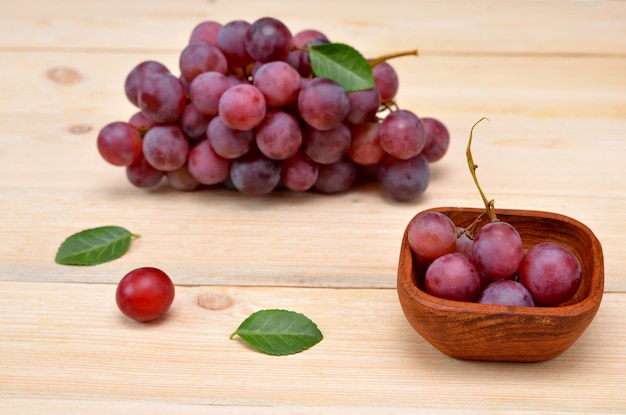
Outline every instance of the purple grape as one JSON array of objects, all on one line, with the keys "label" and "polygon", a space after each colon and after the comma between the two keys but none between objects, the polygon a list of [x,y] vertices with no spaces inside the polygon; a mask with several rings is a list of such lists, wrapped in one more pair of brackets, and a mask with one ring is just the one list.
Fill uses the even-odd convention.
[{"label": "purple grape", "polygon": [[430,180],[430,169],[426,159],[423,155],[419,154],[412,158],[405,160],[398,159],[388,155],[384,158],[379,165],[377,177],[379,183],[384,193],[392,199],[399,201],[408,201],[413,199],[424,193]]},{"label": "purple grape", "polygon": [[161,181],[164,175],[162,171],[155,168],[142,156],[141,156],[131,164],[126,167],[126,174],[127,178],[131,184],[139,188],[148,189],[157,186]]},{"label": "purple grape", "polygon": [[143,78],[140,87],[138,97],[138,103],[139,107],[146,117],[155,123],[160,124],[165,124],[174,123],[179,120],[183,113],[187,102],[186,90],[181,81],[176,77],[168,73],[154,73]]},{"label": "purple grape", "polygon": [[155,168],[164,172],[178,169],[186,162],[189,151],[189,143],[184,135],[178,126],[155,126],[147,132],[143,139],[143,153],[147,161]]},{"label": "purple grape", "polygon": [[97,137],[97,148],[102,158],[106,161],[116,166],[127,166],[131,164],[142,155],[142,139],[137,129],[129,123],[123,122],[113,122],[104,126],[100,131]]},{"label": "purple grape", "polygon": [[232,86],[232,82],[228,77],[221,73],[213,71],[209,71],[200,74],[194,78],[189,87],[189,98],[196,108],[201,112],[208,115],[218,115],[219,101],[224,92]]},{"label": "purple grape", "polygon": [[350,129],[343,123],[332,129],[323,131],[317,130],[307,124],[304,130],[304,150],[308,157],[317,163],[326,164],[334,163],[338,161],[346,155],[351,145],[351,136]]},{"label": "purple grape", "polygon": [[359,124],[370,121],[375,121],[375,118],[381,103],[380,94],[376,88],[372,88],[367,90],[348,92],[349,104],[349,111],[346,117],[346,121],[352,124]]},{"label": "purple grape", "polygon": [[388,102],[393,101],[399,88],[399,81],[398,76],[394,68],[388,62],[381,62],[373,67],[372,69],[375,85],[379,92],[383,102]]},{"label": "purple grape", "polygon": [[336,127],[344,120],[349,110],[349,99],[343,87],[333,80],[326,78],[315,78],[305,82],[298,97],[298,109],[301,116],[306,123],[319,130],[328,130]]},{"label": "purple grape", "polygon": [[252,85],[242,84],[233,86],[224,92],[219,101],[219,114],[224,124],[230,128],[238,130],[249,130],[254,128],[260,124],[265,117],[267,108],[265,99],[260,90]]},{"label": "purple grape", "polygon": [[188,169],[193,178],[200,183],[208,185],[212,185],[220,183],[226,179],[229,175],[231,164],[231,160],[223,158],[214,152],[208,140],[203,140],[192,148],[189,153],[188,162]]},{"label": "purple grape", "polygon": [[488,223],[479,230],[474,238],[472,252],[472,256],[480,272],[492,278],[509,278],[517,271],[524,255],[522,241],[520,235],[510,223],[497,221]]},{"label": "purple grape", "polygon": [[422,153],[430,163],[440,160],[445,154],[449,146],[450,136],[447,128],[440,120],[428,117],[422,117],[420,119],[424,128],[426,140]]},{"label": "purple grape", "polygon": [[287,113],[279,110],[268,110],[264,119],[256,128],[256,142],[259,149],[263,154],[269,158],[276,160],[283,160],[288,158],[295,154],[300,149],[303,140],[300,126],[294,117]]},{"label": "purple grape", "polygon": [[284,61],[287,57],[291,48],[292,35],[286,25],[277,19],[269,17],[264,17],[253,22],[246,33],[245,40],[245,46],[248,53],[255,61],[265,63],[273,61]]},{"label": "purple grape", "polygon": [[220,117],[215,117],[210,122],[206,130],[206,135],[211,144],[211,146],[216,153],[222,157],[229,159],[235,159],[247,153],[254,138],[254,130],[235,130],[226,126]]},{"label": "purple grape", "polygon": [[126,96],[133,105],[139,107],[138,101],[138,97],[140,86],[144,78],[155,73],[159,73],[166,74],[170,73],[166,66],[159,62],[153,61],[143,61],[134,67],[127,76],[124,85]]},{"label": "purple grape", "polygon": [[572,298],[581,284],[582,276],[581,264],[574,254],[567,249],[557,244],[549,242],[543,242],[532,247],[521,262],[519,269],[520,282],[526,287],[538,303],[548,306],[556,306]]},{"label": "purple grape", "polygon": [[311,160],[305,153],[300,151],[283,162],[281,172],[281,179],[283,183],[289,190],[297,192],[302,192],[310,189],[316,183],[319,173],[318,164]]},{"label": "purple grape", "polygon": [[236,68],[245,67],[253,62],[254,60],[247,52],[245,44],[245,38],[249,28],[251,26],[249,22],[242,20],[233,20],[224,25],[219,32],[217,36],[217,44],[219,48],[223,53],[231,67]]},{"label": "purple grape", "polygon": [[276,187],[280,181],[281,173],[280,162],[268,158],[259,152],[255,151],[247,154],[233,161],[230,172],[230,179],[235,188],[242,193],[251,196],[262,196],[271,193]]},{"label": "purple grape", "polygon": [[318,177],[314,185],[317,190],[323,193],[337,193],[345,191],[351,188],[356,179],[356,167],[353,161],[347,157],[345,157],[340,160],[331,164],[318,164]]},{"label": "purple grape", "polygon": [[429,266],[425,274],[424,281],[424,287],[426,292],[434,296],[445,299],[459,301],[473,301],[479,293],[481,284],[480,274],[473,262],[464,255],[459,253],[449,253],[435,259]]},{"label": "purple grape", "polygon": [[457,236],[456,227],[450,218],[443,213],[430,211],[423,213],[414,218],[409,226],[408,237],[409,244],[416,255],[421,258],[427,261],[431,261],[448,253],[455,252],[456,248]]},{"label": "purple grape", "polygon": [[190,44],[199,41],[203,41],[211,44],[217,47],[217,37],[220,30],[223,26],[219,22],[213,21],[203,21],[196,25],[192,31],[190,38],[188,43]]},{"label": "purple grape", "polygon": [[491,304],[511,306],[521,306],[534,307],[534,302],[531,295],[524,285],[516,281],[503,279],[499,279],[489,284],[478,297],[477,302],[483,304]]},{"label": "purple grape", "polygon": [[351,135],[352,141],[348,153],[351,159],[356,163],[360,165],[374,165],[380,162],[385,155],[384,151],[380,145],[378,134],[380,126],[380,122],[366,122],[351,126]]},{"label": "purple grape", "polygon": [[192,43],[185,47],[181,53],[179,60],[179,65],[182,76],[188,83],[191,83],[195,77],[204,72],[214,71],[219,73],[226,74],[228,67],[226,58],[219,48],[209,43],[200,41]]},{"label": "purple grape", "polygon": [[267,106],[274,107],[281,107],[295,102],[298,96],[301,86],[301,77],[295,69],[285,62],[281,61],[275,61],[261,65],[254,73],[253,85],[257,87],[263,94],[266,100]]},{"label": "purple grape", "polygon": [[389,114],[381,123],[379,134],[380,146],[389,154],[400,159],[409,159],[419,154],[422,150],[426,142],[426,135],[422,124],[419,118],[413,113],[407,110],[398,110]]}]

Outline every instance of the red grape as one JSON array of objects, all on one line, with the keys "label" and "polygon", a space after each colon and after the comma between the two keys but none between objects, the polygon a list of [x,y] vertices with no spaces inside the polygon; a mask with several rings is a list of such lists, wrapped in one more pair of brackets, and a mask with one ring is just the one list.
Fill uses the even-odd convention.
[{"label": "red grape", "polygon": [[155,73],[160,73],[164,74],[169,72],[168,68],[161,63],[160,62],[148,60],[140,63],[133,68],[127,76],[124,83],[125,93],[131,103],[138,107],[138,97],[140,86],[144,78]]},{"label": "red grape", "polygon": [[499,279],[489,284],[482,292],[477,300],[478,303],[485,304],[494,304],[512,306],[522,306],[533,307],[534,303],[533,298],[524,285],[516,281],[503,279]]},{"label": "red grape", "polygon": [[557,244],[549,242],[543,242],[532,247],[521,262],[519,269],[520,282],[524,284],[538,303],[549,306],[556,306],[570,299],[577,291],[581,283],[582,277],[581,264],[574,254],[567,249]]},{"label": "red grape", "polygon": [[298,107],[300,114],[306,123],[319,130],[328,130],[334,128],[342,122],[348,113],[350,103],[344,88],[340,84],[333,80],[326,78],[315,78],[305,83],[302,88],[298,97]]},{"label": "red grape", "polygon": [[422,150],[426,142],[426,137],[423,126],[419,118],[413,113],[407,110],[397,110],[390,114],[382,121],[379,132],[379,138],[381,147],[389,154],[400,159],[409,159],[419,154]]},{"label": "red grape", "polygon": [[208,185],[218,184],[227,178],[229,174],[231,165],[231,160],[219,156],[212,148],[208,139],[205,139],[193,147],[189,153],[188,162],[188,168],[191,175],[200,183]]},{"label": "red grape", "polygon": [[318,177],[314,185],[315,189],[323,193],[336,193],[348,190],[354,183],[356,179],[356,167],[353,161],[349,157],[345,157],[340,160],[331,164],[318,164]]},{"label": "red grape", "polygon": [[221,72],[209,71],[200,74],[194,78],[189,87],[189,98],[199,111],[208,115],[218,115],[218,109],[219,101],[224,92],[232,86],[231,80]]},{"label": "red grape", "polygon": [[279,107],[284,106],[296,101],[301,87],[301,77],[295,69],[285,62],[281,61],[274,61],[261,65],[254,73],[253,85],[257,87],[263,94],[266,100],[267,106],[274,107]]},{"label": "red grape", "polygon": [[346,124],[342,123],[336,127],[329,130],[321,131],[307,125],[304,130],[304,150],[308,157],[318,163],[325,164],[329,164],[337,162],[347,153],[350,148],[351,142],[351,134],[349,129]]},{"label": "red grape", "polygon": [[318,177],[319,173],[318,165],[308,157],[305,153],[300,151],[283,162],[281,170],[281,179],[284,185],[291,191],[302,192],[311,188],[315,183]]},{"label": "red grape", "polygon": [[430,178],[430,169],[426,159],[423,155],[419,154],[416,156],[406,160],[398,159],[388,155],[382,160],[379,166],[377,175],[378,181],[384,193],[389,197],[397,201],[407,201],[415,198],[424,193],[428,185]]},{"label": "red grape", "polygon": [[252,196],[260,196],[268,194],[275,189],[280,180],[280,162],[268,158],[256,150],[247,154],[233,161],[230,172],[230,178],[235,188],[244,194]]},{"label": "red grape", "polygon": [[373,75],[376,87],[380,93],[381,99],[384,102],[393,101],[399,88],[399,80],[395,70],[388,62],[381,62],[372,68]]},{"label": "red grape", "polygon": [[427,293],[444,299],[460,301],[473,301],[479,293],[481,284],[480,274],[473,262],[464,255],[460,253],[449,253],[435,259],[430,265],[427,270],[424,279],[424,286]]},{"label": "red grape", "polygon": [[176,170],[186,162],[189,151],[189,142],[179,127],[174,125],[167,125],[163,126],[156,126],[150,129],[145,135],[143,141],[143,153],[147,161],[154,167],[159,170],[166,171]]},{"label": "red grape", "polygon": [[300,148],[302,143],[302,132],[297,120],[286,112],[278,110],[269,110],[261,123],[256,128],[256,142],[259,149],[265,156],[275,160],[283,160],[288,158],[295,154]]},{"label": "red grape", "polygon": [[442,213],[438,212],[426,212],[419,215],[413,219],[410,225],[408,233],[408,238],[409,244],[412,249],[420,258],[431,261],[445,254],[455,252],[456,249],[457,237],[456,227],[450,218]]},{"label": "red grape", "polygon": [[252,85],[241,84],[233,86],[224,92],[219,101],[219,114],[224,124],[230,128],[237,130],[248,130],[254,128],[259,125],[266,115],[266,102],[264,97],[260,90]]},{"label": "red grape", "polygon": [[445,154],[449,146],[450,137],[447,128],[440,120],[429,117],[422,117],[420,119],[424,128],[426,139],[422,152],[429,162],[434,162],[440,160]]},{"label": "red grape", "polygon": [[152,321],[164,315],[169,309],[173,302],[175,295],[175,288],[171,280],[167,274],[159,269],[151,267],[143,267],[132,270],[122,278],[117,287],[116,294],[116,302],[121,312],[132,319],[142,322]]},{"label": "red grape", "polygon": [[510,223],[497,221],[488,223],[479,230],[474,239],[472,251],[472,255],[479,271],[492,278],[509,278],[516,272],[524,255],[522,241],[520,235]]},{"label": "red grape", "polygon": [[224,74],[227,72],[228,66],[226,58],[219,48],[209,43],[200,41],[189,44],[181,53],[179,60],[179,65],[182,76],[188,83],[191,83],[195,77],[204,72],[214,71]]},{"label": "red grape", "polygon": [[277,19],[269,17],[264,17],[253,22],[246,33],[245,40],[245,46],[248,53],[255,61],[265,63],[273,61],[284,61],[287,57],[291,48],[292,37],[291,33],[285,24]]},{"label": "red grape", "polygon": [[221,23],[214,21],[203,21],[196,25],[193,29],[190,36],[189,40],[189,44],[199,41],[203,41],[217,46],[217,36],[219,32],[222,27]]},{"label": "red grape", "polygon": [[126,166],[132,163],[142,155],[142,140],[140,135],[136,128],[130,124],[125,122],[112,122],[103,127],[100,131],[97,138],[97,147],[100,154],[105,161],[117,166]]},{"label": "red grape", "polygon": [[155,187],[160,183],[164,175],[162,171],[155,168],[147,161],[143,155],[126,167],[126,174],[127,178],[131,184],[137,187],[146,189]]},{"label": "red grape", "polygon": [[173,123],[179,120],[185,108],[187,100],[187,93],[185,87],[179,79],[168,73],[154,73],[144,78],[141,83],[138,95],[138,104],[143,113],[151,120],[156,123],[162,124]]},{"label": "red grape", "polygon": [[250,64],[254,61],[247,52],[245,45],[245,37],[250,25],[247,21],[241,20],[233,20],[224,25],[218,33],[217,38],[217,44],[219,48],[223,53],[231,67],[236,68],[244,67]]}]

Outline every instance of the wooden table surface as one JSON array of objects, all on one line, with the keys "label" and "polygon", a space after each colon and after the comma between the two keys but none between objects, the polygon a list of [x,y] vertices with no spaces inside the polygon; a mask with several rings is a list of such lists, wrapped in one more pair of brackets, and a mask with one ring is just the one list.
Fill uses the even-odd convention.
[{"label": "wooden table surface", "polygon": [[[0,9],[0,293],[0,414],[168,413],[257,414],[407,414],[626,413],[626,166],[626,1],[503,1],[473,0],[427,1],[283,1],[203,0],[155,1],[1,0]],[[336,41],[351,44],[369,57],[417,47],[421,57],[394,60],[401,82],[398,103],[422,116],[436,116],[448,124],[453,140],[444,160],[432,165],[432,179],[425,195],[409,203],[395,203],[383,198],[376,184],[336,195],[278,193],[256,199],[225,190],[175,192],[164,185],[150,192],[131,187],[121,170],[105,163],[95,151],[97,130],[110,121],[125,120],[135,111],[122,92],[125,76],[140,60],[155,59],[176,70],[178,56],[195,24],[203,20],[252,20],[266,15],[281,18],[293,31],[316,27]],[[599,313],[583,336],[560,357],[537,365],[457,361],[440,353],[413,331],[402,314],[394,287],[401,235],[410,218],[423,209],[438,206],[481,206],[481,201],[468,172],[464,154],[470,126],[483,115],[491,119],[477,128],[473,149],[482,186],[499,208],[535,209],[565,214],[587,224],[602,242],[605,258],[605,293]],[[282,307],[304,313],[317,323],[325,336],[323,342],[300,354],[274,358],[254,351],[229,335],[253,310]],[[125,273],[138,266],[156,266],[168,272],[176,284],[177,296],[166,318],[150,324],[135,323],[121,315],[114,302],[115,285]],[[66,236],[81,229],[115,223],[141,235],[121,259],[95,267],[71,267],[54,264],[55,250]]]}]

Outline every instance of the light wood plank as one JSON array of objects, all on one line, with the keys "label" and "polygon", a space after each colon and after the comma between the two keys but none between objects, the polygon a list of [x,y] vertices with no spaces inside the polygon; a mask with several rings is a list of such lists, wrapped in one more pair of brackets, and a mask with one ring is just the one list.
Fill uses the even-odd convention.
[{"label": "light wood plank", "polygon": [[[2,382],[0,405],[17,404],[31,410],[61,399],[82,402],[77,408],[106,399],[112,409],[126,400],[146,409],[160,401],[175,406],[233,406],[233,413],[251,413],[250,407],[299,407],[316,406],[367,407],[396,407],[401,411],[422,406],[438,413],[454,410],[482,411],[486,414],[514,410],[579,413],[617,413],[626,409],[626,397],[622,389],[626,367],[626,340],[624,333],[626,298],[623,294],[606,294],[598,315],[588,330],[565,354],[551,361],[538,364],[511,364],[457,361],[437,352],[411,329],[400,310],[395,290],[213,287],[177,287],[177,297],[166,319],[146,325],[127,320],[114,306],[114,285],[22,283],[0,283],[3,294],[3,312],[0,316],[0,378]],[[312,318],[326,336],[322,342],[301,354],[273,358],[251,350],[238,339],[229,340],[230,333],[254,310],[277,307],[296,309]],[[200,307],[198,303],[231,305],[213,310]],[[64,413],[62,403],[56,402],[57,409]]]},{"label": "light wood plank", "polygon": [[626,3],[619,1],[545,1],[522,2],[513,0],[493,2],[488,0],[430,1],[391,0],[383,2],[349,0],[338,2],[327,0],[314,2],[269,0],[253,3],[242,0],[214,1],[187,0],[174,2],[162,1],[153,2],[116,0],[96,3],[84,8],[84,3],[76,0],[65,1],[62,9],[53,1],[24,0],[0,3],[0,47],[9,48],[97,49],[122,49],[129,50],[178,49],[187,42],[191,30],[200,20],[211,19],[224,23],[236,19],[254,20],[265,15],[282,18],[294,32],[311,27],[325,31],[333,40],[351,43],[359,42],[366,51],[385,54],[391,48],[400,50],[418,48],[425,52],[464,53],[578,54],[589,55],[602,54],[623,56],[626,51]]}]

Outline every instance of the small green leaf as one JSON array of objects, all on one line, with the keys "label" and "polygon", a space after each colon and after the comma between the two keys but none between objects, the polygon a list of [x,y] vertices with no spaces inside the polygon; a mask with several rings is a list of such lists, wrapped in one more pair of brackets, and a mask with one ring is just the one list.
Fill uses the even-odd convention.
[{"label": "small green leaf", "polygon": [[315,323],[302,314],[291,311],[274,309],[257,311],[244,320],[236,331],[230,335],[230,339],[238,335],[249,344],[261,352],[272,355],[286,355],[298,353],[313,346],[321,341],[323,336]]},{"label": "small green leaf", "polygon": [[129,248],[131,237],[138,237],[124,228],[117,226],[104,226],[95,228],[87,229],[69,236],[60,246],[55,257],[55,262],[64,265],[96,265],[116,259],[123,255]]},{"label": "small green leaf", "polygon": [[328,43],[309,47],[309,56],[313,73],[318,77],[323,77],[332,79],[342,85],[347,92],[370,89],[374,87],[374,81],[371,66],[361,53],[352,47],[341,43]]}]

